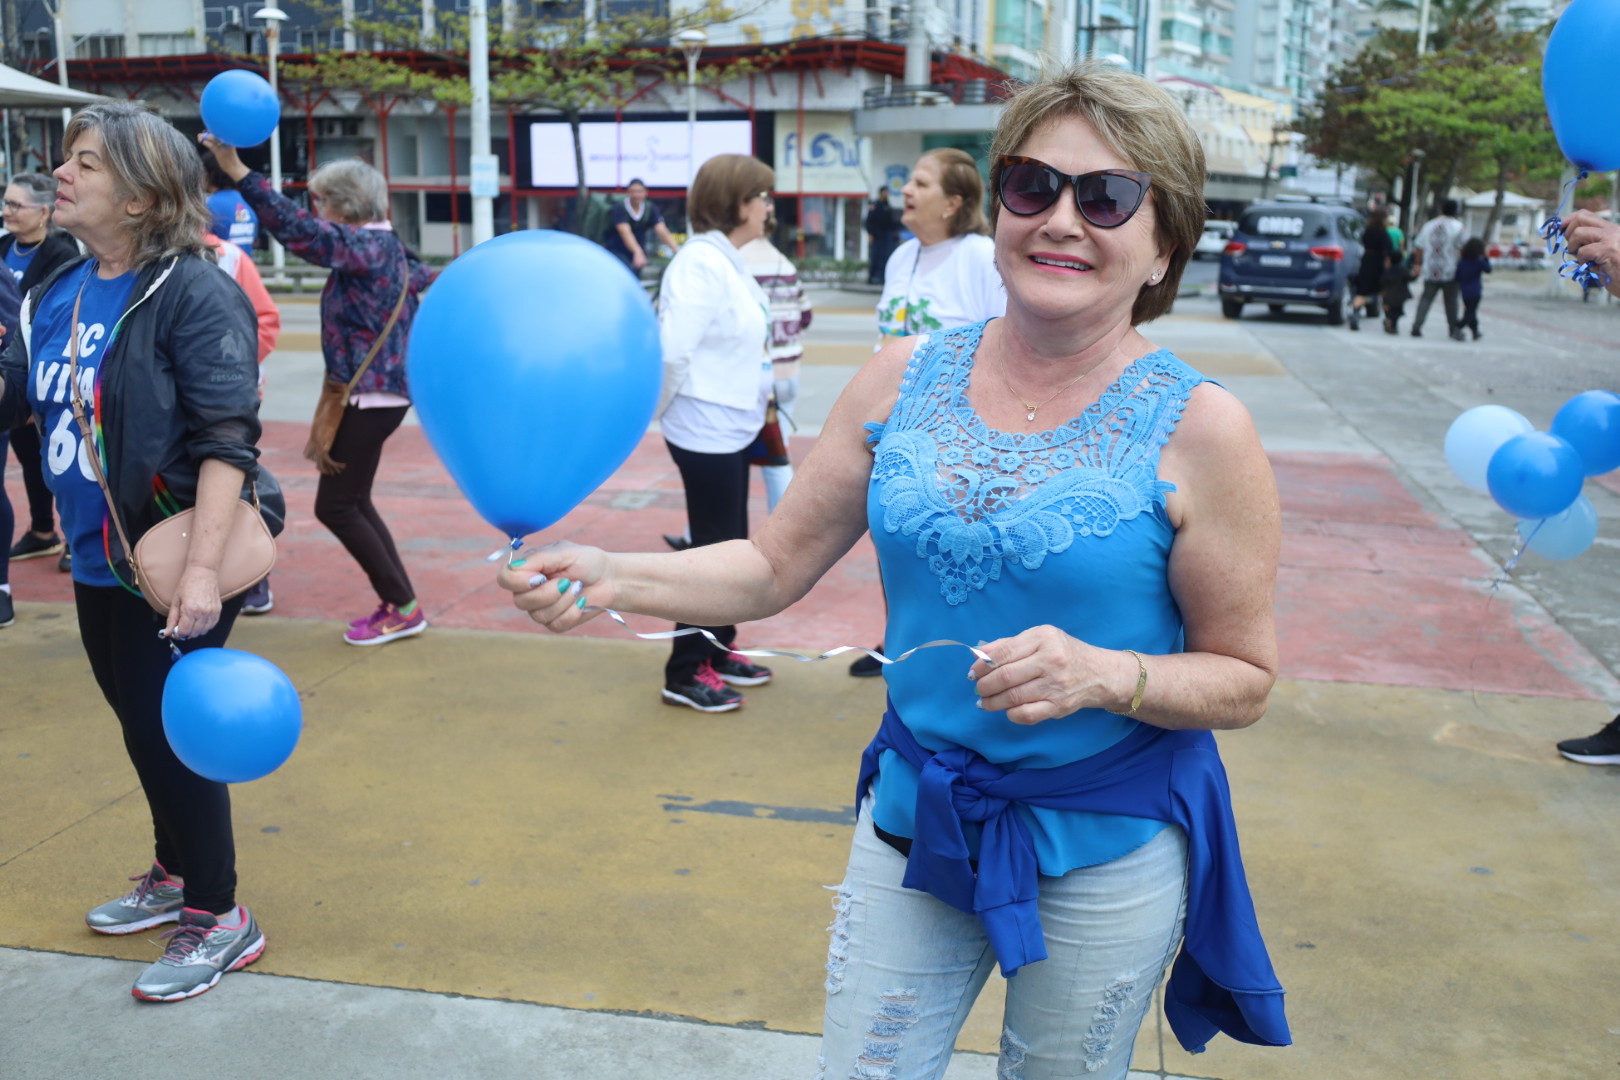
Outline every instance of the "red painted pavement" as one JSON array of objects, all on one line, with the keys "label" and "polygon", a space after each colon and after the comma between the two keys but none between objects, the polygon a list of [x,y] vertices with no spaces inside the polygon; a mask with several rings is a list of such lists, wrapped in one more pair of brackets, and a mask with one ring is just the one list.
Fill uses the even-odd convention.
[{"label": "red painted pavement", "polygon": [[[1336,454],[1272,454],[1282,499],[1285,531],[1277,604],[1284,677],[1591,699],[1597,695],[1565,673],[1595,666],[1589,654],[1538,610],[1488,591],[1492,566],[1464,531],[1432,515],[1405,489],[1383,457]],[[527,631],[531,625],[494,586],[486,557],[502,540],[470,510],[432,454],[419,428],[407,426],[388,445],[374,499],[391,528],[434,626]],[[371,611],[377,600],[353,561],[311,514],[316,476],[300,455],[307,431],[303,424],[267,423],[264,458],[287,492],[290,513],[273,582],[277,607],[274,615],[344,621]],[[569,538],[621,550],[663,550],[660,534],[684,528],[684,506],[679,476],[659,438],[649,435],[624,467],[544,538]],[[743,628],[742,645],[818,650],[844,644],[873,644],[881,638],[881,603],[872,548],[864,541],[840,562],[805,600],[776,617]],[[52,559],[13,565],[14,596],[24,601],[69,601],[72,590]],[[6,473],[6,487],[19,511],[25,505],[14,461]],[[603,637],[625,636],[612,622],[599,618],[580,632]],[[755,522],[764,516],[764,491],[756,475],[752,502]],[[793,439],[793,456],[802,460],[811,439]],[[632,619],[642,629],[666,629],[652,620]]]}]

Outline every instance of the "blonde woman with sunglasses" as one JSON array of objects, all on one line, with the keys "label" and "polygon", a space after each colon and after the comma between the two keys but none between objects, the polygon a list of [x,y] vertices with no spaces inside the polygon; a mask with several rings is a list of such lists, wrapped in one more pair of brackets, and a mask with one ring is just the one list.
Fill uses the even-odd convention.
[{"label": "blonde woman with sunglasses", "polygon": [[1033,1080],[1081,1076],[1123,1080],[1138,1030],[1169,965],[1165,1017],[1184,1048],[1199,1050],[1217,1033],[1268,1046],[1290,1041],[1281,998],[1246,885],[1224,773],[1211,731],[1248,727],[1263,715],[1278,663],[1271,607],[1281,530],[1275,486],[1252,421],[1237,399],[1139,332],[1167,309],[1203,226],[1203,154],[1179,104],[1155,84],[1107,65],[1086,65],[1024,88],[1008,102],[991,148],[995,255],[1007,293],[1006,317],[887,344],[849,384],[779,507],[753,539],[670,555],[621,555],[564,543],[535,552],[500,576],[522,610],[553,630],[568,630],[605,607],[703,623],[767,617],[799,599],[869,528],[876,541],[889,601],[889,656],[945,638],[978,647],[930,647],[886,668],[888,706],[861,764],[851,858],[834,900],[821,1057],[826,1075],[939,1080],[973,1001],[997,966],[1007,979],[999,1074]]}]

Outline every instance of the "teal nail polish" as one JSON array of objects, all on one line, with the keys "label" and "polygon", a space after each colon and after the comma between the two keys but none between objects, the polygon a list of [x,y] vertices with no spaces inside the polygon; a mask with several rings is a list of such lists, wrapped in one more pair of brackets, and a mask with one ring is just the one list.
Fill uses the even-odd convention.
[{"label": "teal nail polish", "polygon": [[557,582],[559,594],[566,594],[571,584],[570,580],[566,578],[562,578]]},{"label": "teal nail polish", "polygon": [[580,610],[583,610],[586,606],[586,599],[582,594],[578,599],[576,607]]},{"label": "teal nail polish", "polygon": [[515,567],[520,567],[525,565],[526,559],[518,558],[511,561],[508,565]]}]

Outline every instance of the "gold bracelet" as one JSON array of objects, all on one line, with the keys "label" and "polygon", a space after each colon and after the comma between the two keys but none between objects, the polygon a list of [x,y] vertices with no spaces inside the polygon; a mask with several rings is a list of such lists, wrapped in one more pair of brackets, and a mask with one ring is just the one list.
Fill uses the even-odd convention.
[{"label": "gold bracelet", "polygon": [[1147,680],[1147,671],[1143,657],[1134,650],[1125,650],[1136,659],[1139,667],[1139,673],[1133,697],[1127,710],[1122,711],[1108,710],[1118,715],[1133,716],[1142,704]]}]

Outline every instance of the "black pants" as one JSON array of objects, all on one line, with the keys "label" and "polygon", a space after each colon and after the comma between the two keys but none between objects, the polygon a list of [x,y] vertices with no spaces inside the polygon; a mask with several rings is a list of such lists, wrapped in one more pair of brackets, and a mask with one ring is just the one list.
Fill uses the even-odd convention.
[{"label": "black pants", "polygon": [[334,440],[330,456],[346,466],[339,474],[320,476],[314,507],[316,518],[340,540],[367,575],[375,592],[383,600],[398,607],[409,604],[416,596],[390,533],[373,504],[371,492],[385,442],[401,424],[409,408],[405,406],[361,410],[353,405],[346,408]]},{"label": "black pants", "polygon": [[1461,328],[1472,330],[1475,335],[1480,334],[1477,317],[1477,311],[1482,297],[1476,296],[1463,298],[1463,313],[1460,325]]},{"label": "black pants", "polygon": [[[156,636],[165,623],[141,597],[118,588],[73,583],[81,638],[95,679],[121,724],[125,746],[149,805],[155,835],[155,858],[170,874],[184,878],[185,906],[221,915],[230,912],[235,904],[235,855],[228,785],[204,779],[182,764],[171,749],[162,725],[162,694],[172,662],[168,644]],[[219,622],[208,634],[181,644],[184,651],[224,645],[243,600],[239,597],[225,603]]]},{"label": "black pants", "polygon": [[1459,328],[1458,302],[1459,296],[1459,287],[1455,281],[1432,281],[1424,280],[1423,289],[1414,314],[1412,330],[1415,333],[1421,329],[1437,292],[1442,294],[1448,332],[1455,333]]},{"label": "black pants", "polygon": [[[671,456],[682,476],[693,547],[737,539],[746,539],[748,534],[747,500],[749,477],[749,460],[747,448],[731,453],[711,454],[685,450],[666,441]],[[671,654],[666,664],[666,683],[671,684],[690,684],[701,663],[724,653],[700,635],[692,634],[673,638]],[[729,649],[736,637],[735,625],[704,627]],[[677,630],[690,624],[676,623]]]},{"label": "black pants", "polygon": [[42,465],[41,439],[38,428],[31,422],[11,431],[11,443],[21,468],[29,509],[30,531],[50,536],[55,530],[53,511],[53,496],[43,476]]}]

